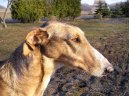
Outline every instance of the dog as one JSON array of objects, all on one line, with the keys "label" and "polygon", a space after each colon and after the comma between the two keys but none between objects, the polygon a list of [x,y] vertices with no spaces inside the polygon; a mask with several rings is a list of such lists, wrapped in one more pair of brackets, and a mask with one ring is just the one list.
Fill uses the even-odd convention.
[{"label": "dog", "polygon": [[80,28],[70,25],[63,23],[62,23],[55,21],[49,21],[41,26],[41,28],[38,28],[28,33],[25,39],[21,45],[17,48],[16,49],[9,58],[5,60],[0,62],[0,96],[42,96],[54,72],[63,65],[64,66],[68,66],[82,69],[83,70],[90,74],[98,77],[102,77],[104,75],[104,71],[106,70],[110,72],[113,71],[113,67],[111,63],[100,53],[93,47],[92,47],[88,41],[85,37],[84,33]]}]

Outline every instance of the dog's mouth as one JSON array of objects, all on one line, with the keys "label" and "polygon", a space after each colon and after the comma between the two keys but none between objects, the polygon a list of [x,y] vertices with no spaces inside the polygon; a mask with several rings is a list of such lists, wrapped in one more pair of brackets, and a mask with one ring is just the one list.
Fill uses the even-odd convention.
[{"label": "dog's mouth", "polygon": [[110,66],[107,66],[101,74],[96,77],[102,77],[109,76],[114,70],[113,66],[112,65],[108,65]]},{"label": "dog's mouth", "polygon": [[[63,56],[65,55],[62,56],[56,60],[56,61],[65,65],[68,66],[80,69],[81,70],[83,70],[88,73],[97,77],[101,77],[109,75],[114,69],[112,65],[106,60],[105,59],[102,63],[102,60],[98,61],[91,61],[91,62],[87,60],[85,60],[82,58],[78,56]],[[96,62],[96,64],[92,63],[95,62]]]}]

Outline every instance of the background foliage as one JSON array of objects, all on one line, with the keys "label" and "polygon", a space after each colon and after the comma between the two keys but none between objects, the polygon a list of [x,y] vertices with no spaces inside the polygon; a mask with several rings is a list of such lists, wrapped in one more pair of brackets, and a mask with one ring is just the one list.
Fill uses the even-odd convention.
[{"label": "background foliage", "polygon": [[40,19],[41,18],[47,17],[49,18],[53,16],[55,16],[60,19],[74,19],[78,16],[80,15],[81,9],[81,3],[80,1],[82,0],[15,0],[17,1],[13,1],[11,8],[12,18],[15,19],[21,20],[21,22],[33,22]]},{"label": "background foliage", "polygon": [[15,0],[17,1],[13,1],[11,8],[12,18],[15,19],[21,20],[21,22],[33,22],[43,17],[45,13],[45,8],[46,4],[45,0]]},{"label": "background foliage", "polygon": [[110,16],[111,12],[107,4],[108,3],[104,3],[100,1],[97,7],[98,7],[95,12],[95,14],[98,14],[102,15],[103,18],[107,16]]},{"label": "background foliage", "polygon": [[108,4],[107,6],[107,4],[100,1],[97,7],[98,7],[95,12],[95,14],[99,14],[102,15],[103,18],[108,17],[118,18],[119,16],[119,18],[122,17],[129,17],[129,1],[127,0],[127,1],[122,3],[122,2],[117,4],[117,2],[114,8],[110,8]]}]

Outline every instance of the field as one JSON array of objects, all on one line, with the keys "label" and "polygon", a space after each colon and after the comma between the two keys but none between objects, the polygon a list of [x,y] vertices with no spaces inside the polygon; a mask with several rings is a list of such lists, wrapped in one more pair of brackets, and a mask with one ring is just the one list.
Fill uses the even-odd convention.
[{"label": "field", "polygon": [[[85,32],[86,36],[90,43],[104,55],[113,65],[115,69],[115,71],[109,74],[105,77],[99,78],[92,76],[91,76],[80,70],[67,68],[68,67],[64,67],[58,70],[51,80],[51,81],[46,91],[44,96],[129,96],[129,20],[128,18],[125,18],[121,19],[110,19],[98,20],[94,19],[88,20],[79,20],[72,22],[66,22],[79,27]],[[8,24],[8,28],[6,29],[2,29],[0,24],[0,60],[3,60],[5,57],[6,59],[24,39],[26,34],[34,27],[38,27],[42,24],[40,23],[28,24],[22,24],[16,23],[18,24]]]}]

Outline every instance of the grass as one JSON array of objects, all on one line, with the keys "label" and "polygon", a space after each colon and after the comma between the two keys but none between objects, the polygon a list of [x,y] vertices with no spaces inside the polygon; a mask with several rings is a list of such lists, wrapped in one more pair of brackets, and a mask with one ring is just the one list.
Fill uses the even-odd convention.
[{"label": "grass", "polygon": [[19,44],[20,46],[20,44],[24,39],[27,33],[33,29],[31,28],[38,27],[42,24],[25,24],[15,23],[13,24],[8,24],[8,28],[4,29],[3,30],[1,25],[0,28],[0,60],[8,57]]},{"label": "grass", "polygon": [[127,29],[128,27],[129,29],[128,24],[118,23],[114,24],[110,23],[106,23],[102,21],[94,20],[89,20],[85,21],[79,21],[74,23],[70,23],[73,24],[79,27],[85,32],[87,37],[89,38],[93,38],[91,37],[96,38],[101,37],[113,34],[116,32],[120,32]]},{"label": "grass", "polygon": [[[45,94],[47,94],[44,96],[128,96],[129,94],[129,43],[128,45],[129,39],[129,19],[127,18],[125,19],[111,19],[99,20],[95,19],[87,20],[79,20],[72,22],[67,22],[67,23],[80,27],[85,33],[87,38],[94,47],[98,49],[101,53],[105,55],[113,65],[115,67],[115,71],[107,77],[99,78],[92,77],[88,75],[81,71],[65,68],[62,69],[57,72],[51,81],[47,90]],[[0,27],[0,60],[7,58],[24,39],[27,33],[32,30],[33,27],[38,27],[43,24],[39,23],[31,23],[25,24],[16,23],[12,24],[8,24],[8,28],[4,29],[3,30],[1,24]],[[64,79],[64,75],[65,73],[65,77]]]}]

